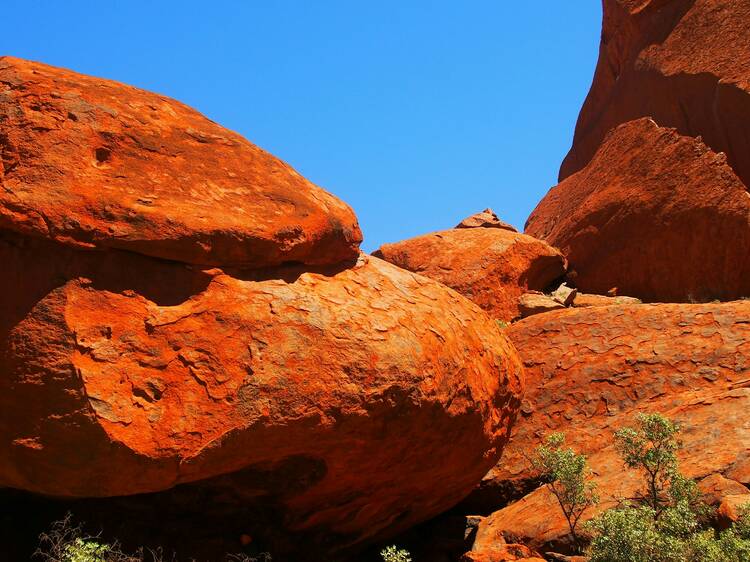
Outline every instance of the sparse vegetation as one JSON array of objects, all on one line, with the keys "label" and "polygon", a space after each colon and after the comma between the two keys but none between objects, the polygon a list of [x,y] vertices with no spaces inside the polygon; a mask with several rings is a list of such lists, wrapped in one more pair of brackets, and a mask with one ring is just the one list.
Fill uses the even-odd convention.
[{"label": "sparse vegetation", "polygon": [[[627,468],[641,471],[644,477],[644,492],[632,501],[624,501],[619,507],[605,511],[586,524],[584,529],[593,536],[587,553],[591,562],[750,562],[750,505],[743,508],[740,519],[726,531],[718,532],[710,526],[710,510],[702,501],[696,483],[680,474],[677,453],[681,446],[679,439],[680,426],[660,414],[638,415],[636,427],[621,429],[615,433],[615,445]],[[569,526],[572,539],[578,548],[582,546],[577,528],[583,513],[598,502],[586,457],[564,446],[564,434],[551,434],[536,450],[532,462],[557,500]]]},{"label": "sparse vegetation", "polygon": [[536,449],[532,462],[542,478],[546,480],[546,485],[556,498],[569,526],[571,537],[576,547],[580,550],[581,542],[577,532],[577,527],[580,519],[587,509],[598,503],[595,484],[591,479],[591,472],[585,456],[574,452],[571,448],[563,448],[565,437],[563,433],[555,433],[547,437],[542,445]]},{"label": "sparse vegetation", "polygon": [[750,560],[750,508],[745,509],[739,521],[728,530],[718,533],[708,525],[708,509],[702,502],[695,482],[679,474],[677,454],[681,444],[677,438],[680,426],[658,414],[642,415],[637,418],[637,427],[623,429],[615,433],[616,446],[627,467],[642,471],[645,482],[644,494],[635,504],[625,502],[622,506],[607,511],[592,520],[586,527],[594,534],[589,550],[590,562],[742,562]]},{"label": "sparse vegetation", "polygon": [[[122,551],[118,543],[108,544],[102,541],[100,537],[85,534],[82,524],[74,523],[72,514],[68,513],[65,518],[52,524],[50,531],[41,534],[39,547],[34,554],[34,558],[46,562],[167,562],[160,550],[149,550],[147,555],[142,547],[133,554],[127,554]],[[225,559],[229,562],[272,562],[271,554],[263,553],[255,557],[244,554],[228,554]],[[177,558],[173,556],[170,562],[175,562]]]},{"label": "sparse vegetation", "polygon": [[412,562],[411,556],[409,552],[403,549],[399,549],[394,545],[386,547],[380,554],[384,562]]}]

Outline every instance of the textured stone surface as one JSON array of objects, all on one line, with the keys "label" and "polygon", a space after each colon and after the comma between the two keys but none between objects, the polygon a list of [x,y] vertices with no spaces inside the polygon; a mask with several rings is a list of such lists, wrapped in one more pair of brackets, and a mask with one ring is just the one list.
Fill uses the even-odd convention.
[{"label": "textured stone surface", "polygon": [[631,305],[559,310],[519,321],[505,331],[521,354],[526,368],[527,390],[518,424],[501,462],[486,476],[484,484],[504,490],[508,499],[524,496],[483,520],[477,533],[501,535],[535,549],[551,548],[564,550],[567,546],[567,525],[554,498],[544,486],[524,495],[529,488],[534,489],[533,473],[525,456],[549,433],[564,431],[568,445],[589,456],[602,501],[595,512],[614,506],[619,498],[636,496],[642,483],[639,474],[625,469],[613,446],[613,431],[633,424],[636,412],[659,412],[682,423],[684,448],[680,454],[682,472],[696,480],[717,474],[739,481],[731,472],[740,471],[750,458],[750,359],[750,301],[720,304],[692,305],[683,304]]},{"label": "textured stone surface", "polygon": [[750,490],[743,494],[729,495],[723,499],[718,509],[717,515],[721,526],[725,528],[729,526],[733,523],[739,520],[744,509],[750,509]]},{"label": "textured stone surface", "polygon": [[507,543],[502,535],[496,535],[491,532],[493,531],[485,526],[482,529],[482,534],[477,537],[475,543],[475,547],[472,551],[468,552],[462,557],[461,562],[545,562],[545,558],[542,558],[540,554],[521,544]]},{"label": "textured stone surface", "polygon": [[492,209],[488,208],[483,211],[470,216],[461,221],[455,228],[499,228],[512,231],[517,233],[517,229],[511,225],[499,219]]},{"label": "textured stone surface", "polygon": [[701,492],[703,501],[708,505],[714,507],[718,506],[726,496],[740,495],[750,493],[747,487],[736,481],[728,478],[720,474],[716,473],[704,478],[698,482],[698,488]]},{"label": "textured stone surface", "polygon": [[746,185],[750,185],[750,137],[746,134],[750,121],[750,33],[750,4],[745,0],[605,0],[600,56],[592,86],[578,120],[573,146],[561,169],[561,180],[583,168],[591,159],[609,130],[622,123],[645,116],[653,117],[660,125],[677,128],[681,134],[701,137],[716,152],[725,152],[731,165]]},{"label": "textured stone surface", "polygon": [[729,300],[750,295],[750,195],[721,155],[712,151],[700,141],[655,124],[652,120],[646,118],[621,125],[610,134],[585,168],[566,179],[547,194],[528,219],[526,232],[560,249],[569,260],[572,278],[580,291],[603,294],[616,287],[619,293],[653,301],[690,301]]},{"label": "textured stone surface", "polygon": [[621,296],[609,296],[580,293],[577,293],[573,302],[573,307],[581,307],[604,306],[630,304],[641,304],[641,300],[633,297]]},{"label": "textured stone surface", "polygon": [[[273,494],[290,531],[318,531],[353,542],[407,526],[445,510],[467,494],[500,454],[518,406],[522,375],[517,355],[491,319],[463,297],[439,284],[368,256],[352,267],[311,272],[288,268],[259,276],[210,270],[205,272],[124,252],[84,252],[64,247],[52,252],[51,242],[4,233],[0,253],[13,274],[2,281],[0,367],[0,485],[53,495],[90,497],[152,492],[221,475],[239,475],[223,485],[247,503]],[[27,274],[33,282],[14,286]]]},{"label": "textured stone surface", "polygon": [[568,286],[564,283],[552,292],[550,296],[557,302],[567,307],[572,305],[578,293],[576,289]]},{"label": "textured stone surface", "polygon": [[384,245],[374,254],[400,267],[434,279],[454,289],[473,301],[495,318],[509,321],[519,315],[518,297],[528,290],[541,290],[564,275],[566,265],[564,259],[558,251],[547,244],[528,236],[499,228],[458,228],[425,235],[395,243]]},{"label": "textured stone surface", "polygon": [[356,258],[361,235],[354,214],[347,205],[305,179],[286,164],[232,132],[221,127],[185,105],[165,97],[111,81],[81,75],[74,72],[4,56],[0,64],[0,227],[81,247],[120,248],[152,256],[191,263],[229,266],[262,267],[289,262],[324,264]]},{"label": "textured stone surface", "polygon": [[565,308],[564,304],[545,294],[537,292],[525,293],[519,297],[518,302],[519,315],[522,318]]},{"label": "textured stone surface", "polygon": [[357,252],[361,236],[352,210],[277,159],[176,101],[117,83],[6,57],[0,59],[0,259],[7,267],[0,281],[0,487],[58,497],[103,521],[115,513],[130,522],[130,538],[147,536],[162,545],[149,529],[165,527],[160,536],[191,544],[191,555],[215,559],[243,535],[273,546],[274,559],[329,559],[328,554],[398,531],[446,510],[464,497],[499,456],[519,407],[523,383],[520,359],[495,322],[464,297],[439,283]]}]

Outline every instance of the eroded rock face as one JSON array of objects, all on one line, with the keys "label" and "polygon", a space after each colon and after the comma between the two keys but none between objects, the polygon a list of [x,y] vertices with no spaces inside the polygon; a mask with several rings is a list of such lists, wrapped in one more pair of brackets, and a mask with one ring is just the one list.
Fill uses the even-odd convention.
[{"label": "eroded rock face", "polygon": [[[706,481],[702,487],[707,495],[717,489],[716,480],[721,480],[722,494],[742,489],[740,477],[750,458],[750,429],[747,416],[750,401],[750,301],[719,304],[693,305],[619,305],[555,311],[521,320],[505,330],[522,355],[527,375],[527,390],[517,428],[500,464],[485,477],[484,487],[502,490],[511,504],[487,517],[479,526],[477,537],[505,536],[538,550],[569,548],[567,524],[547,487],[538,488],[526,457],[550,432],[565,432],[568,445],[588,456],[602,502],[583,519],[615,505],[619,498],[635,497],[643,483],[640,474],[625,469],[613,446],[613,431],[633,424],[636,412],[659,412],[683,424],[680,468],[688,477]],[[480,541],[474,549],[489,548]]]},{"label": "eroded rock face", "polygon": [[522,294],[518,301],[519,313],[521,318],[565,308],[565,305],[561,303],[549,296],[539,292],[530,292]]},{"label": "eroded rock face", "polygon": [[329,264],[356,257],[361,235],[355,216],[348,206],[302,177],[288,165],[177,101],[121,84],[7,56],[0,58],[0,208],[0,228],[89,248],[120,248],[156,257],[196,264],[251,267],[273,266],[286,262]]},{"label": "eroded rock face", "polygon": [[374,254],[400,267],[439,281],[466,296],[495,318],[509,322],[520,314],[518,298],[528,290],[542,290],[565,274],[566,263],[559,251],[547,244],[531,237],[501,228],[459,228],[429,234],[391,244],[385,244]]},{"label": "eroded rock face", "polygon": [[[73,279],[50,291],[9,331],[3,343],[0,386],[0,485],[54,495],[83,497],[120,495],[156,491],[234,471],[282,466],[290,459],[304,461],[303,485],[294,484],[285,499],[292,530],[325,528],[358,541],[388,529],[394,531],[436,514],[462,498],[499,455],[518,407],[522,372],[514,351],[489,318],[459,295],[433,282],[369,257],[355,266],[338,272],[285,272],[284,278],[256,281],[212,271],[205,290],[181,303],[162,306],[132,290],[108,286],[107,279]],[[236,493],[261,496],[268,493],[262,481]]]},{"label": "eroded rock face", "polygon": [[[466,495],[501,453],[520,403],[523,371],[516,353],[496,324],[473,303],[439,283],[358,253],[359,231],[349,208],[264,152],[177,102],[129,87],[7,57],[0,61],[0,133],[3,167],[0,201],[0,258],[6,269],[0,280],[0,486],[67,499],[90,498],[100,513],[122,506],[127,519],[165,518],[164,526],[180,523],[200,528],[200,517],[210,520],[211,533],[225,526],[259,541],[269,531],[275,559],[332,559],[331,553],[398,531],[446,510]],[[224,537],[200,536],[205,549]],[[200,555],[216,560],[225,550]]]},{"label": "eroded rock face", "polygon": [[590,162],[580,171],[570,176],[548,193],[528,219],[526,232],[559,248],[568,259],[574,283],[583,292],[605,294],[612,289],[649,301],[690,301],[729,300],[750,295],[750,195],[722,155],[714,152],[699,140],[681,135],[674,130],[658,126],[652,119],[644,118],[621,125],[611,132]]},{"label": "eroded rock face", "polygon": [[746,185],[750,185],[750,137],[746,134],[750,121],[750,33],[750,5],[744,0],[605,0],[602,36],[599,59],[591,89],[579,117],[572,149],[561,167],[560,180],[564,179],[586,166],[610,130],[622,123],[645,116],[651,117],[662,126],[677,128],[680,134],[695,137],[700,136],[713,151],[726,153],[730,165]]}]

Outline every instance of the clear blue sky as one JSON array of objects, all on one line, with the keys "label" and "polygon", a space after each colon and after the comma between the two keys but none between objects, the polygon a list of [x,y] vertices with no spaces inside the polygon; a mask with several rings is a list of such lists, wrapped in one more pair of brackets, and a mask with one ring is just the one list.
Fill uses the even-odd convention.
[{"label": "clear blue sky", "polygon": [[597,55],[601,21],[601,0],[510,2],[502,0],[377,0],[247,0],[225,1],[3,0],[0,52],[122,81],[179,99],[290,163],[301,173],[354,207],[365,235],[364,249],[370,251],[385,243],[452,226],[466,215],[490,206],[506,221],[521,227],[538,200],[555,184],[559,165],[570,145],[577,114],[590,85]]}]

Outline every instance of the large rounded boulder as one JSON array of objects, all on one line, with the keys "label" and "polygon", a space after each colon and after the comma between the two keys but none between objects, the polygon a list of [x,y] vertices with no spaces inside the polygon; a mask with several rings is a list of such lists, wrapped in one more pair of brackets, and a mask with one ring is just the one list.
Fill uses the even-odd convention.
[{"label": "large rounded boulder", "polygon": [[308,181],[286,164],[236,134],[220,126],[185,105],[168,98],[125,85],[11,57],[1,57],[0,62],[0,181],[0,227],[87,248],[119,248],[161,258],[199,264],[251,267],[266,267],[286,262],[331,263],[356,257],[361,236],[355,215],[347,205]]},{"label": "large rounded boulder", "polygon": [[481,309],[448,287],[358,252],[359,231],[350,208],[271,156],[174,101],[128,87],[14,59],[0,60],[0,123],[4,169],[0,211],[0,258],[7,268],[0,281],[0,487],[71,500],[85,498],[132,525],[149,521],[143,533],[177,534],[165,547],[190,543],[189,555],[216,559],[227,550],[223,533],[268,543],[276,559],[330,559],[332,552],[394,533],[448,509],[462,499],[498,459],[519,408],[523,382],[521,364],[511,344]]}]

